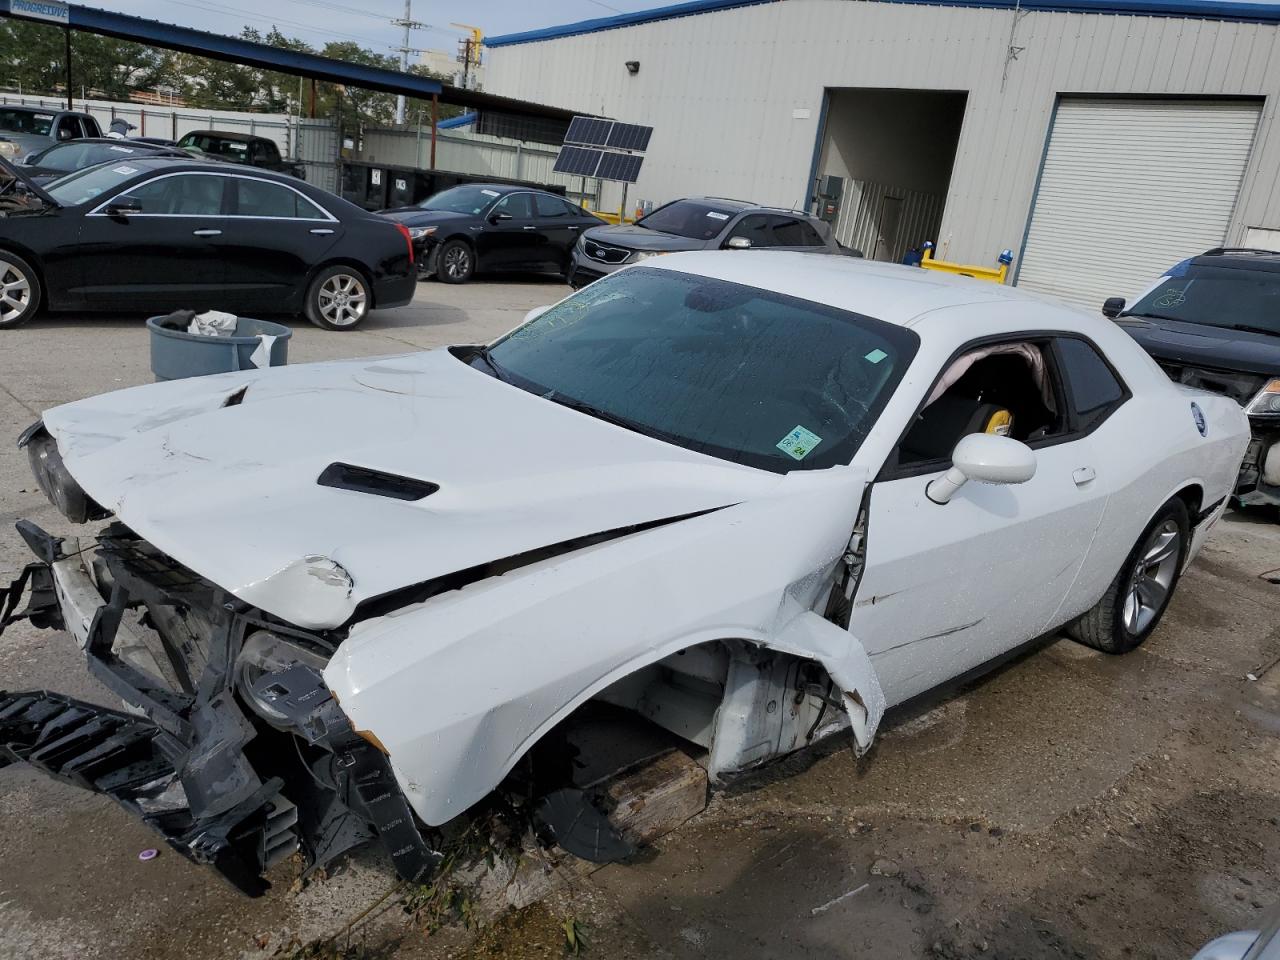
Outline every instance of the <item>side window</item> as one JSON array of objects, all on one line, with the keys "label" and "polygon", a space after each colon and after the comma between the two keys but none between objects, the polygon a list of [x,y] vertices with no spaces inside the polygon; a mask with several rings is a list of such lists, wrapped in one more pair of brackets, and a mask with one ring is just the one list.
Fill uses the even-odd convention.
[{"label": "side window", "polygon": [[777,246],[777,242],[774,237],[770,222],[772,218],[765,215],[749,215],[742,218],[734,227],[726,238],[726,242],[734,238],[745,238],[749,240],[753,248]]},{"label": "side window", "polygon": [[80,118],[86,137],[95,138],[101,137],[101,131],[96,119],[90,116]]},{"label": "side window", "polygon": [[1064,402],[1051,374],[1047,356],[1047,344],[1036,342],[1019,342],[982,346],[966,352],[954,359],[930,393],[926,403],[899,445],[897,462],[901,467],[947,460],[961,438],[972,433],[990,433],[1012,437],[1026,443],[1065,435],[1069,428]]},{"label": "side window", "polygon": [[64,141],[80,138],[82,134],[79,125],[78,119],[72,116],[64,116],[59,120],[56,133],[57,140]]},{"label": "side window", "polygon": [[314,205],[286,186],[262,180],[236,177],[234,214],[245,217],[325,219]]},{"label": "side window", "polygon": [[565,204],[557,197],[541,194],[534,195],[536,213],[539,218],[563,218],[568,216],[569,212]]},{"label": "side window", "polygon": [[591,215],[582,207],[567,200],[561,200],[566,212],[570,217],[577,218],[586,218]]},{"label": "side window", "polygon": [[531,196],[527,193],[515,193],[503,197],[494,207],[492,213],[506,213],[514,219],[532,219],[532,206],[530,202]]},{"label": "side window", "polygon": [[798,247],[803,246],[825,246],[824,242],[814,227],[803,218],[775,216],[771,218],[773,223],[774,244],[780,246]]},{"label": "side window", "polygon": [[152,180],[135,187],[123,195],[136,200],[141,204],[143,215],[211,216],[223,213],[223,191],[225,178],[218,176],[188,174],[167,176]]},{"label": "side window", "polygon": [[1072,406],[1083,427],[1087,428],[1103,419],[1125,394],[1125,390],[1092,344],[1080,339],[1063,337],[1056,340],[1064,379],[1070,394]]}]

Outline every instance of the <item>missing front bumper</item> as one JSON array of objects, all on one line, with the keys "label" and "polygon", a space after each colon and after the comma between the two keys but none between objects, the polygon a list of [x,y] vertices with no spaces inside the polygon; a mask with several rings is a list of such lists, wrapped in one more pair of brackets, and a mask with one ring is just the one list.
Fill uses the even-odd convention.
[{"label": "missing front bumper", "polygon": [[[100,553],[93,561],[76,541],[63,541],[24,521],[19,530],[40,559],[0,594],[0,629],[23,618],[40,627],[67,628],[84,652],[89,671],[144,716],[104,708],[43,691],[0,695],[0,767],[21,760],[56,778],[108,795],[163,835],[171,847],[196,862],[210,865],[246,894],[259,895],[270,886],[261,875],[295,851],[301,851],[308,870],[318,868],[359,843],[379,838],[403,878],[421,881],[439,860],[421,832],[396,782],[387,757],[355,733],[313,667],[278,663],[251,677],[258,697],[275,697],[280,710],[268,719],[246,706],[245,673],[237,669],[247,637],[268,630],[323,650],[327,640],[274,622],[154,550],[117,524],[99,537]],[[163,643],[148,646],[127,614],[138,609]]]}]

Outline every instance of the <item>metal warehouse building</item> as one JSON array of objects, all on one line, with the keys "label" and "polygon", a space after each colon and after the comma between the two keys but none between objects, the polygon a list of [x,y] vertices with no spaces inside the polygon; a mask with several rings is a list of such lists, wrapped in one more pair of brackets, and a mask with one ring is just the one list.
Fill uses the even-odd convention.
[{"label": "metal warehouse building", "polygon": [[1004,247],[1015,251],[1015,283],[1094,307],[1108,294],[1129,295],[1182,257],[1222,244],[1280,248],[1280,4],[1183,0],[976,2],[923,3],[899,0],[697,0],[691,3],[489,39],[488,90],[655,127],[640,179],[628,196],[658,202],[699,193],[812,209],[823,186],[838,194],[837,238],[880,259],[894,260],[925,239],[936,240],[941,258],[991,265]]}]

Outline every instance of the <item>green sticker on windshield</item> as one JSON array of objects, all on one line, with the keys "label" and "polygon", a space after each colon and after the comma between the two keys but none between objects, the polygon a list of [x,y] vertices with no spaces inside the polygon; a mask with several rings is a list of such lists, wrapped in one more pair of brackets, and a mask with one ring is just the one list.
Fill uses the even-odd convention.
[{"label": "green sticker on windshield", "polygon": [[866,360],[872,363],[878,363],[887,357],[889,355],[884,351],[878,348],[865,355]]},{"label": "green sticker on windshield", "polygon": [[781,450],[797,460],[802,460],[821,442],[821,438],[801,425],[797,425],[794,429],[785,436],[776,446]]}]

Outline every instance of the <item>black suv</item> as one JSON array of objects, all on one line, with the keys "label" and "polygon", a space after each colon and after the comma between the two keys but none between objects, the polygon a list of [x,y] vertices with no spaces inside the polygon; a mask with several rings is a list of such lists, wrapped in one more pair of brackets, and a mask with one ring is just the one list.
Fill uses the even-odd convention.
[{"label": "black suv", "polygon": [[1237,248],[1217,248],[1179,263],[1127,308],[1123,298],[1108,298],[1101,311],[1124,328],[1159,364],[1174,381],[1228,395],[1243,406],[1251,424],[1252,438],[1243,463],[1236,494],[1242,503],[1280,505],[1280,252]]}]

